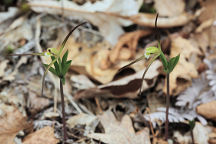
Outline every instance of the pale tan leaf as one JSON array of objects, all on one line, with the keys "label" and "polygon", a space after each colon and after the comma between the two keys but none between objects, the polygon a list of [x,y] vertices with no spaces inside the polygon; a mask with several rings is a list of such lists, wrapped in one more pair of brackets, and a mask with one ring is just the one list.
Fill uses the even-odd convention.
[{"label": "pale tan leaf", "polygon": [[[102,34],[108,41],[114,45],[117,41],[119,36],[124,33],[123,28],[122,30],[121,25],[125,26],[131,24],[131,22],[129,21],[124,20],[120,19],[116,16],[116,14],[120,14],[126,16],[128,16],[133,15],[138,13],[140,5],[140,1],[130,0],[110,0],[98,1],[93,4],[89,2],[86,2],[86,3],[82,5],[78,5],[72,1],[63,1],[63,5],[61,3],[61,1],[56,1],[46,0],[42,1],[38,0],[32,0],[34,1],[30,1],[30,5],[33,10],[37,12],[44,12],[52,14],[62,14],[62,6],[63,6],[64,10],[64,12],[63,16],[71,17],[72,16],[87,19],[93,24],[97,26]],[[130,5],[130,7],[127,6]]]},{"label": "pale tan leaf", "polygon": [[195,126],[193,130],[194,140],[196,144],[208,144],[209,136],[210,132],[211,134],[212,128],[208,126],[203,126],[201,123],[197,122],[196,121]]},{"label": "pale tan leaf", "polygon": [[185,4],[184,0],[154,0],[155,4],[154,2],[154,6],[156,10],[159,14],[161,16],[166,16],[170,17],[177,16],[183,13],[185,8]]},{"label": "pale tan leaf", "polygon": [[85,126],[84,135],[86,135],[90,133],[95,131],[96,126],[98,125],[99,121],[97,117],[93,115],[81,113],[82,114],[78,114],[69,118],[67,121],[67,123],[70,128],[74,128],[77,125],[83,125]]},{"label": "pale tan leaf", "polygon": [[210,102],[199,105],[196,109],[197,113],[203,116],[208,119],[210,119],[216,121],[216,113],[213,112],[216,110],[216,106],[215,108],[216,104],[216,101],[212,101]]},{"label": "pale tan leaf", "polygon": [[48,126],[47,126],[43,128],[34,132],[35,133],[32,133],[25,137],[24,142],[23,140],[23,144],[56,144],[60,141],[59,140],[55,138],[54,133],[54,129],[52,127]]},{"label": "pale tan leaf", "polygon": [[93,115],[90,115],[82,113],[71,117],[67,120],[67,124],[70,125],[68,126],[72,128],[78,124],[90,126],[94,121],[97,121],[97,117]]},{"label": "pale tan leaf", "polygon": [[[98,43],[91,47],[88,47],[85,43],[81,42],[76,42],[73,38],[69,38],[69,39],[66,45],[65,50],[68,49],[69,51],[68,59],[72,59],[73,60],[71,69],[72,69],[81,74],[84,74],[93,79],[103,84],[108,83],[113,80],[114,77],[118,71],[118,70],[132,61],[132,59],[123,59],[125,60],[119,59],[111,64],[110,66],[111,61],[109,60],[110,52],[110,47],[113,47],[108,43],[104,41],[99,43]],[[143,70],[145,68],[146,60],[143,60],[131,66],[131,68],[138,72],[139,71]],[[138,52],[137,50],[133,59],[140,57],[144,54],[144,50],[139,48]],[[131,48],[129,52],[131,56],[132,51],[135,51]],[[123,52],[120,49],[119,53]],[[83,48],[80,50],[78,49]]]},{"label": "pale tan leaf", "polygon": [[[169,28],[174,27],[181,26],[186,24],[193,19],[194,16],[190,15],[192,14],[185,13],[183,13],[177,16],[171,17],[165,18],[167,17],[159,17],[157,22],[157,26],[160,28]],[[139,13],[139,14],[124,18],[127,19],[129,19],[136,24],[144,26],[153,27],[155,27],[155,20],[156,16],[155,14]]]},{"label": "pale tan leaf", "polygon": [[114,114],[110,111],[106,111],[103,115],[99,116],[98,116],[105,130],[105,133],[93,133],[88,135],[88,137],[101,141],[105,143],[114,144],[132,144],[130,143],[137,144],[150,144],[149,130],[146,128],[136,133],[135,133],[134,129],[132,125],[132,122],[129,116],[127,115],[124,116],[120,122],[116,120]]}]

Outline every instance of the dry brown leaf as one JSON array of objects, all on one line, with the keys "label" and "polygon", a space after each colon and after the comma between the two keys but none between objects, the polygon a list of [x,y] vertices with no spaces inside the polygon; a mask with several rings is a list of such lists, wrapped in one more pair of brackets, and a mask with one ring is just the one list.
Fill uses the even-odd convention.
[{"label": "dry brown leaf", "polygon": [[30,90],[28,98],[27,105],[30,111],[30,112],[35,113],[41,110],[42,110],[50,104],[50,103],[49,99],[42,97],[41,97],[35,93],[31,91]]},{"label": "dry brown leaf", "polygon": [[67,121],[67,124],[70,125],[68,126],[72,128],[78,124],[89,126],[92,125],[93,122],[96,121],[97,121],[97,117],[93,115],[90,115],[82,113],[80,114],[78,114],[69,118]]},{"label": "dry brown leaf", "polygon": [[154,6],[156,10],[159,14],[161,16],[166,16],[170,17],[177,16],[184,12],[185,6],[185,2],[182,0],[154,0],[155,4],[154,2]]},{"label": "dry brown leaf", "polygon": [[6,67],[7,67],[8,60],[3,60],[5,61],[1,61],[0,64],[1,69],[0,70],[0,78],[4,76]]},{"label": "dry brown leaf", "polygon": [[48,126],[45,127],[41,129],[36,131],[37,132],[32,133],[25,137],[24,142],[23,140],[23,144],[56,144],[60,141],[59,140],[55,138],[54,133],[54,129],[52,127]]},{"label": "dry brown leaf", "polygon": [[212,102],[202,104],[197,107],[196,109],[197,113],[203,116],[208,119],[210,119],[216,121],[216,113],[213,112],[216,110],[216,101],[210,101]]},{"label": "dry brown leaf", "polygon": [[207,20],[211,19],[215,19],[216,17],[216,0],[210,0],[206,1],[202,1],[201,4],[203,8],[203,9],[199,17],[198,16],[198,20],[202,23]]},{"label": "dry brown leaf", "polygon": [[[68,59],[72,59],[73,60],[71,69],[72,69],[79,73],[84,74],[88,76],[101,83],[108,83],[113,80],[113,78],[121,67],[122,67],[129,63],[132,60],[117,61],[114,63],[112,65],[109,69],[105,69],[102,67],[107,67],[106,62],[103,64],[104,59],[106,59],[106,57],[109,57],[110,49],[111,45],[104,41],[100,43],[98,43],[91,47],[88,47],[85,43],[81,42],[76,42],[71,36],[68,41],[65,47],[65,51],[67,48],[69,51]],[[131,66],[131,68],[135,70],[136,71],[140,71],[145,68],[145,61],[144,60]],[[135,59],[142,56],[144,52],[144,50],[143,49],[139,49],[136,53],[135,58],[133,59]]]},{"label": "dry brown leaf", "polygon": [[91,133],[89,132],[94,132],[99,122],[98,118],[96,116],[88,114],[87,114],[82,113],[78,114],[69,118],[67,121],[67,125],[71,128],[73,128],[77,125],[84,125],[85,127],[84,135]]},{"label": "dry brown leaf", "polygon": [[[109,83],[107,84],[85,90],[82,90],[76,93],[76,95],[74,96],[76,99],[85,98],[91,98],[99,96],[99,97],[103,96],[103,97],[122,98],[136,98],[139,92],[142,80],[142,76],[145,70],[145,69],[142,70],[136,73],[123,78]],[[158,75],[159,74],[158,69],[162,66],[160,61],[155,61],[151,66],[146,74],[145,79],[143,82],[142,86],[142,90],[145,90],[150,88],[154,85],[156,78]]]},{"label": "dry brown leaf", "polygon": [[202,8],[203,8],[201,13],[198,19],[200,23],[199,27],[195,31],[199,33],[194,33],[193,36],[194,41],[198,44],[198,46],[202,48],[203,52],[204,52],[208,51],[208,47],[210,47],[213,51],[215,50],[216,42],[216,27],[215,23],[216,19],[216,0],[209,0],[207,1],[203,1],[201,2]]},{"label": "dry brown leaf", "polygon": [[14,144],[14,139],[17,133],[20,131],[30,127],[30,125],[26,120],[26,118],[15,108],[11,106],[8,106],[3,104],[1,105],[0,106],[0,110],[2,113],[2,115],[0,117],[0,142],[3,144]]},{"label": "dry brown leaf", "polygon": [[206,52],[208,47],[209,47],[210,43],[210,39],[211,41],[209,33],[209,29],[208,29],[206,30],[205,30],[200,33],[195,33],[191,35],[191,40],[195,46],[196,44],[198,48],[199,46],[203,52]]},{"label": "dry brown leaf", "polygon": [[211,27],[214,21],[213,19],[209,19],[205,21],[196,29],[195,33],[196,32],[199,33],[203,31],[205,29],[210,27],[210,25]]},{"label": "dry brown leaf", "polygon": [[[170,93],[174,95],[177,95],[187,87],[190,85],[192,78],[194,78],[198,77],[198,73],[195,65],[191,62],[190,61],[191,56],[201,54],[200,50],[196,47],[193,46],[190,41],[181,37],[176,37],[178,38],[172,38],[171,48],[171,52],[170,57],[174,57],[180,54],[180,58],[178,63],[173,71],[170,75]],[[166,83],[163,90],[166,94]]]},{"label": "dry brown leaf", "polygon": [[[3,79],[0,79],[0,82],[7,81],[13,81],[14,80],[16,75],[18,72],[18,68],[23,64],[27,63],[27,57],[22,57],[18,62],[15,67],[13,71],[11,73],[7,73],[7,76],[6,74],[2,74],[5,75],[1,78]],[[3,62],[3,66],[7,63],[6,61],[5,64]]]},{"label": "dry brown leaf", "polygon": [[132,122],[129,116],[127,115],[126,115],[122,118],[121,122],[117,121],[114,115],[111,111],[108,111],[103,113],[103,114],[104,115],[98,116],[105,130],[105,133],[93,133],[88,135],[88,137],[101,141],[105,143],[114,144],[150,144],[149,130],[146,128],[136,133],[135,132],[133,127]]},{"label": "dry brown leaf", "polygon": [[[140,38],[141,37],[146,36],[152,33],[152,31],[150,30],[136,30],[138,31],[130,32],[126,33],[120,37],[118,42],[112,50],[110,51],[108,60],[109,61],[110,59],[111,63],[116,63],[117,60],[127,60],[134,57],[136,50],[138,42]],[[127,51],[129,52],[125,52],[125,49],[129,50]],[[110,62],[106,62],[108,63]]]}]

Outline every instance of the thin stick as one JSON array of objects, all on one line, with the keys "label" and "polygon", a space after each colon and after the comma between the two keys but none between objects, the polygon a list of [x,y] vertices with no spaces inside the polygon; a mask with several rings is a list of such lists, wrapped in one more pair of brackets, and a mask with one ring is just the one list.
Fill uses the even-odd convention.
[{"label": "thin stick", "polygon": [[63,137],[64,135],[63,140],[63,144],[66,142],[67,138],[66,124],[65,115],[65,111],[64,107],[65,107],[64,101],[64,97],[63,88],[62,80],[60,78],[60,88],[61,98],[62,112],[62,116],[63,130]]},{"label": "thin stick", "polygon": [[195,144],[193,132],[193,129],[190,129],[191,136],[192,140],[192,144]]},{"label": "thin stick", "polygon": [[168,72],[166,78],[167,76],[167,89],[166,104],[166,115],[165,130],[165,140],[169,139],[168,138],[168,129],[169,121],[168,117],[169,109],[170,102],[169,87],[169,74]]}]

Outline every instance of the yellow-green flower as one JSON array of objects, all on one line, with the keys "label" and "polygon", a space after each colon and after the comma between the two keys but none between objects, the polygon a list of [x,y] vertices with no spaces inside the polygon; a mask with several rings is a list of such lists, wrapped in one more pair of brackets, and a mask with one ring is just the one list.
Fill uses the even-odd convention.
[{"label": "yellow-green flower", "polygon": [[160,53],[160,49],[156,47],[150,47],[146,48],[144,55],[146,59],[147,58],[148,59],[149,58],[151,54],[159,54]]}]

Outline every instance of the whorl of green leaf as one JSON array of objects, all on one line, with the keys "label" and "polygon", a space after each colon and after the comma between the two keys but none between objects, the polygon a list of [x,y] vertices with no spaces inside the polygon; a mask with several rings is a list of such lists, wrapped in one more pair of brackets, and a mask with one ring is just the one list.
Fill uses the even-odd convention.
[{"label": "whorl of green leaf", "polygon": [[189,120],[189,125],[191,130],[193,130],[195,126],[195,120],[191,120],[190,122]]}]

